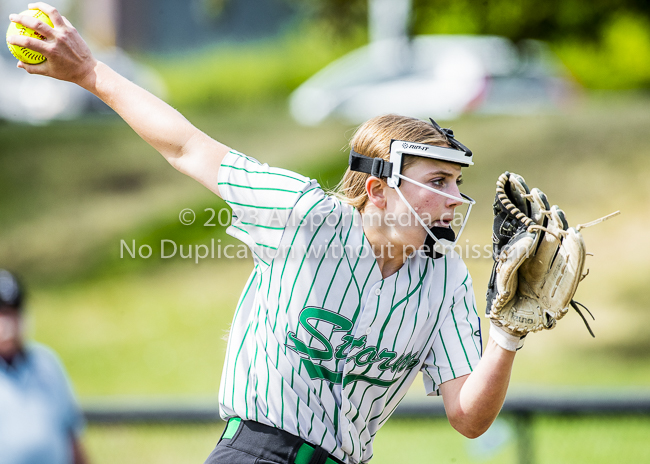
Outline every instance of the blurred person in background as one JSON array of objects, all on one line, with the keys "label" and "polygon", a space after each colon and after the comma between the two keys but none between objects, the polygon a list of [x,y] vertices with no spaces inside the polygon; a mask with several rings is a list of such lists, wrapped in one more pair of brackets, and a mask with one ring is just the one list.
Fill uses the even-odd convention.
[{"label": "blurred person in background", "polygon": [[0,269],[0,464],[84,464],[88,462],[81,446],[79,438],[84,426],[84,421],[61,363],[51,350],[40,344],[25,341],[24,292],[19,282],[10,272]]}]

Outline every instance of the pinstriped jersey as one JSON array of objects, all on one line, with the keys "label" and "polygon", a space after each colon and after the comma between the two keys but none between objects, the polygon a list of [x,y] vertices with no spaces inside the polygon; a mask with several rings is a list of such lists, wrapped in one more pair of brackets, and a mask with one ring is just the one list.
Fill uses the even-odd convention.
[{"label": "pinstriped jersey", "polygon": [[347,463],[367,462],[371,458],[373,437],[398,405],[421,370],[428,395],[438,395],[440,383],[471,373],[482,353],[479,319],[476,310],[471,278],[462,260],[454,253],[435,260],[413,253],[396,273],[384,279],[363,230],[360,213],[348,204],[325,194],[316,181],[282,169],[272,168],[233,150],[223,159],[218,178],[220,194],[233,210],[233,221],[227,232],[248,245],[253,252],[255,267],[242,293],[234,314],[220,388],[220,411],[223,419],[235,416],[280,428],[322,447]]}]

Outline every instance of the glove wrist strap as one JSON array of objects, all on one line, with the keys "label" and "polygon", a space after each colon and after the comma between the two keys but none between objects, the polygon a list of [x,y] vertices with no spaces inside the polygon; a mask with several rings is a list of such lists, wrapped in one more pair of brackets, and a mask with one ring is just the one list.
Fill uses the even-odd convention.
[{"label": "glove wrist strap", "polygon": [[508,333],[502,328],[498,326],[492,321],[490,321],[490,330],[489,334],[492,339],[502,348],[508,351],[512,351],[514,352],[522,348],[524,344],[525,337],[518,337],[514,335]]}]

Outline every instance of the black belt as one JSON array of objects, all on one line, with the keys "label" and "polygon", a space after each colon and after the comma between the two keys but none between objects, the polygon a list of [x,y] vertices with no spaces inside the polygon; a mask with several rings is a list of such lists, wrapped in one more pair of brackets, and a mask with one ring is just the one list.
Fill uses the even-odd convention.
[{"label": "black belt", "polygon": [[[239,449],[254,454],[265,448],[275,448],[280,449],[288,447],[298,448],[292,464],[345,464],[341,461],[328,454],[322,447],[305,442],[302,438],[297,437],[283,430],[252,421],[244,421],[239,418],[230,418],[221,440],[238,439],[237,443],[230,444],[234,448]],[[256,444],[247,449],[246,443]]]}]

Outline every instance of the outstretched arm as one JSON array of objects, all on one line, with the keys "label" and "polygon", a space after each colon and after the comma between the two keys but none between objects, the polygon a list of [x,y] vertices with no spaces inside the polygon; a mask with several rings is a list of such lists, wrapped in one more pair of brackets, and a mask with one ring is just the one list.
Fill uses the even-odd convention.
[{"label": "outstretched arm", "polygon": [[490,337],[481,360],[475,370],[470,374],[442,383],[440,388],[449,422],[460,433],[470,438],[476,438],[485,432],[496,418],[503,404],[509,383],[515,352],[505,350]]},{"label": "outstretched arm", "polygon": [[19,62],[17,66],[32,74],[38,74],[74,83],[93,93],[119,114],[143,139],[164,156],[171,165],[181,172],[197,180],[218,195],[217,174],[222,160],[230,149],[206,135],[195,127],[175,109],[145,90],[139,87],[94,58],[87,45],[71,23],[52,6],[41,2],[29,4],[29,8],[39,8],[51,18],[54,28],[31,16],[11,15],[10,20],[35,30],[45,37],[45,41],[18,35],[9,37],[8,41],[12,44],[29,48],[44,55],[48,59],[41,64],[31,65]]}]

